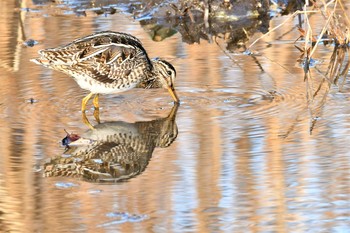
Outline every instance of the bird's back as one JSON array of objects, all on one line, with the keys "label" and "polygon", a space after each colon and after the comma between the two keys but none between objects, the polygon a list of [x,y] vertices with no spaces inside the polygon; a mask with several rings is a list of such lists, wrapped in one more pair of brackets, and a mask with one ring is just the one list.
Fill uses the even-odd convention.
[{"label": "bird's back", "polygon": [[140,41],[136,38],[128,34],[118,32],[104,31],[80,38],[66,45],[55,48],[47,49],[39,51],[41,58],[35,59],[33,61],[49,68],[63,72],[74,77],[78,83],[82,88],[91,90],[90,86],[94,86],[103,85],[107,87],[120,87],[120,89],[126,88],[134,86],[151,73],[153,69],[152,64],[147,54]]}]

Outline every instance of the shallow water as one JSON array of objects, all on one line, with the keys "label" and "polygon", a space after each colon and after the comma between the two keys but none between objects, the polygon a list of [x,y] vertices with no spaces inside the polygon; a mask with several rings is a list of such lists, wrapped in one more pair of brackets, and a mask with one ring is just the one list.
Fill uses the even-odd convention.
[{"label": "shallow water", "polygon": [[[341,93],[334,87],[329,94],[311,134],[310,130],[312,119],[307,101],[303,70],[295,65],[299,53],[290,42],[298,37],[297,32],[290,32],[281,39],[282,29],[260,42],[254,49],[261,53],[255,57],[226,51],[224,45],[203,41],[199,44],[185,44],[178,33],[160,42],[152,41],[148,33],[129,15],[118,13],[111,15],[88,13],[86,17],[80,17],[61,6],[49,7],[34,5],[29,0],[16,5],[6,1],[1,3],[0,25],[1,29],[0,42],[1,75],[0,100],[0,232],[350,232],[350,126],[349,87],[346,83]],[[100,125],[92,131],[82,122],[80,109],[81,99],[88,94],[66,75],[38,66],[28,60],[37,56],[37,50],[67,43],[76,38],[101,30],[113,30],[131,33],[140,39],[151,57],[165,57],[177,68],[176,88],[181,101],[179,108],[174,110],[171,98],[165,90],[133,90],[117,95],[101,96]],[[67,152],[60,142],[66,135],[63,129],[103,143],[99,146],[107,153],[113,145],[121,145],[120,156],[109,160],[119,165],[112,169],[103,162],[103,153],[86,156],[86,145],[80,145]],[[333,48],[324,46],[317,56],[324,60],[328,59]],[[23,46],[22,41],[35,39],[39,43],[33,47]],[[92,124],[96,124],[91,108],[86,115]],[[272,21],[270,25],[278,25],[284,17]],[[295,25],[297,21],[291,21],[286,27]],[[115,172],[110,177],[107,168]],[[102,169],[98,175],[93,169]],[[79,174],[83,169],[85,176]]]}]

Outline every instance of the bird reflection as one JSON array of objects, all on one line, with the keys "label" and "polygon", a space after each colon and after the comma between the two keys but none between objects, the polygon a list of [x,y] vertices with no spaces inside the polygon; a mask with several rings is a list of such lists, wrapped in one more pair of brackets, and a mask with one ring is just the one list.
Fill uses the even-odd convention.
[{"label": "bird reflection", "polygon": [[64,154],[50,159],[44,165],[44,176],[48,177],[67,176],[79,178],[92,182],[107,182],[111,183],[120,181],[124,181],[138,175],[144,171],[148,164],[153,152],[156,147],[165,148],[171,145],[176,138],[178,133],[177,126],[175,120],[178,106],[176,103],[167,117],[153,120],[130,123],[120,121],[97,124],[94,128],[87,131],[82,137],[83,142],[72,146],[67,149]]}]

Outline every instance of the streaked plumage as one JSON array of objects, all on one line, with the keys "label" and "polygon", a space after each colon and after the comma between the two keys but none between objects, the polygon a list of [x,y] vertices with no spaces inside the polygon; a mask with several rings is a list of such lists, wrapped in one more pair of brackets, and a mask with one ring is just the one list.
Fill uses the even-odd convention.
[{"label": "streaked plumage", "polygon": [[84,141],[89,140],[89,142],[81,145],[78,140],[62,155],[51,158],[44,164],[44,177],[67,176],[81,178],[88,181],[97,182],[116,182],[126,180],[136,176],[143,172],[147,166],[152,156],[154,149],[158,147],[163,148],[170,146],[176,138],[178,134],[178,129],[175,121],[178,104],[174,106],[168,117],[145,122],[140,122],[130,123],[119,121],[99,124],[95,126],[94,130],[89,130],[83,134],[81,140]]},{"label": "streaked plumage", "polygon": [[61,71],[73,77],[80,87],[91,92],[82,100],[82,111],[86,111],[86,105],[90,98],[95,95],[94,102],[95,109],[99,107],[98,102],[98,95],[122,92],[135,87],[150,88],[158,88],[162,87],[167,89],[173,98],[175,102],[179,102],[174,87],[176,72],[174,67],[167,61],[160,59],[149,59],[147,54],[140,41],[134,36],[124,33],[108,31],[104,31],[87,36],[76,40],[66,45],[55,48],[40,50],[39,53],[42,57],[30,60],[53,70]]}]

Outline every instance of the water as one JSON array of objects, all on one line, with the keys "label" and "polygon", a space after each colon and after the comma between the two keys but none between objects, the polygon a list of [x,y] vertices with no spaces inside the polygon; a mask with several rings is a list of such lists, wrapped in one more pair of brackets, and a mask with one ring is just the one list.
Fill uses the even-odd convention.
[{"label": "water", "polygon": [[[261,53],[255,57],[227,51],[222,40],[219,45],[202,40],[200,44],[185,44],[178,33],[160,42],[153,41],[148,33],[129,15],[119,13],[96,15],[88,11],[86,17],[78,16],[63,5],[49,7],[34,5],[28,0],[19,5],[1,1],[0,25],[1,29],[0,52],[1,61],[0,114],[0,232],[350,232],[350,160],[349,87],[347,82],[340,93],[334,87],[329,94],[311,134],[312,116],[307,102],[306,89],[302,69],[294,64],[300,55],[290,42],[298,37],[297,32],[291,32],[282,39],[277,39],[283,30],[275,33],[261,42],[254,49]],[[81,99],[87,94],[68,76],[36,65],[28,60],[37,56],[37,50],[67,43],[76,38],[100,30],[113,30],[131,33],[141,40],[151,57],[163,57],[171,61],[177,70],[176,88],[181,101],[180,107],[174,110],[171,96],[164,90],[134,90],[118,95],[101,96],[101,125],[93,132],[82,122],[80,110]],[[96,141],[105,153],[99,153],[86,141],[66,152],[60,141],[66,136],[65,130]],[[119,146],[120,156],[116,158],[105,157],[112,146]],[[321,59],[328,60],[332,47],[323,47],[319,53]],[[29,38],[39,42],[33,47],[25,46],[21,43]],[[92,124],[97,124],[90,109],[86,115]],[[284,20],[280,18],[270,22],[276,25]],[[297,22],[291,21],[288,25],[292,27]],[[88,156],[80,151],[91,151]],[[107,166],[104,161],[109,161],[113,166]]]}]

